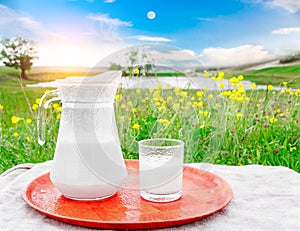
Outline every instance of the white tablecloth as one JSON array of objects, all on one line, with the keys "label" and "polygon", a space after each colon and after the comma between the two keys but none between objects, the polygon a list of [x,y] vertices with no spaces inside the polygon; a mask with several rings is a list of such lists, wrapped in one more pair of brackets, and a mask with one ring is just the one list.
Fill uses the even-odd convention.
[{"label": "white tablecloth", "polygon": [[[231,185],[233,192],[233,199],[227,207],[220,211],[202,220],[177,227],[169,228],[163,230],[217,230],[242,230],[285,231],[296,231],[300,230],[300,174],[285,167],[268,167],[255,165],[240,167],[212,165],[209,171],[223,178]],[[9,230],[42,231],[61,230],[88,230],[90,229],[71,225],[48,218],[31,208],[25,203],[21,197],[22,192],[31,181],[42,174],[49,171],[51,165],[51,161],[34,165],[20,165],[2,174],[0,178],[0,230],[4,231]],[[199,167],[199,164],[191,164],[192,166]]]}]

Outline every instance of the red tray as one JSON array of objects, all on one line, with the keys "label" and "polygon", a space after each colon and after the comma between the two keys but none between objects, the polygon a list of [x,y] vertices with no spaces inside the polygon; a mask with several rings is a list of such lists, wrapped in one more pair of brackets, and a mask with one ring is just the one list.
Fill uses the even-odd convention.
[{"label": "red tray", "polygon": [[[54,187],[49,178],[49,173],[42,175],[31,182],[23,193],[23,199],[32,207],[47,216],[57,220],[76,225],[88,227],[108,229],[144,229],[161,228],[180,225],[199,220],[220,210],[228,204],[232,198],[232,191],[228,183],[221,178],[211,173],[202,171],[192,167],[185,166],[183,176],[183,192],[182,198],[174,202],[162,203],[156,203],[147,201],[141,198],[137,189],[122,189],[116,194],[110,198],[98,201],[78,201],[67,199]],[[138,186],[139,173],[138,172],[138,161],[130,160],[126,160],[129,175],[126,184]]]}]

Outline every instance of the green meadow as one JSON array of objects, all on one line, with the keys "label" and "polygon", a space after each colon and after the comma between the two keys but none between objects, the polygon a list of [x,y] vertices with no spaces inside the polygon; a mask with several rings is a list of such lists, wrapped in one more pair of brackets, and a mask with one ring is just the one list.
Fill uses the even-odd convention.
[{"label": "green meadow", "polygon": [[288,65],[290,66],[270,67],[266,68],[257,70],[254,70],[242,71],[242,73],[245,77],[245,80],[249,80],[261,85],[269,85],[267,84],[279,85],[283,83],[281,82],[288,82],[290,87],[299,88],[300,86],[300,65]]},{"label": "green meadow", "polygon": [[[124,158],[138,159],[137,144],[139,140],[154,137],[166,137],[180,139],[185,142],[185,162],[205,162],[217,164],[236,165],[241,166],[251,164],[257,164],[277,166],[286,166],[300,173],[300,106],[300,90],[293,90],[289,87],[298,88],[300,87],[298,71],[300,66],[292,66],[289,68],[285,67],[271,68],[255,71],[241,71],[241,75],[234,75],[226,72],[215,73],[215,79],[221,87],[223,78],[228,78],[234,86],[234,90],[209,91],[205,89],[193,90],[186,90],[179,87],[163,89],[159,83],[155,89],[118,89],[115,99],[115,111],[119,136]],[[40,98],[47,89],[43,88],[28,88],[25,84],[47,81],[68,76],[86,75],[84,71],[52,71],[40,69],[30,72],[30,80],[21,82],[17,78],[19,73],[13,69],[0,67],[0,118],[1,122],[0,133],[0,172],[21,163],[39,163],[53,158],[61,113],[61,104],[54,104],[48,109],[47,142],[43,147],[38,145],[36,124],[37,118],[37,107]],[[254,84],[251,90],[245,90],[242,84],[243,79],[250,80],[259,84],[270,85],[267,90],[256,90]],[[282,91],[273,91],[272,85],[282,85]]]}]

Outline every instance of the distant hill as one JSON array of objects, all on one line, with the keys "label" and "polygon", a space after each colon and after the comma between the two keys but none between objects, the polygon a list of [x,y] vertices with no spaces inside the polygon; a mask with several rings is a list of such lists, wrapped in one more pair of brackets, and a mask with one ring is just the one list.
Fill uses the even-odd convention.
[{"label": "distant hill", "polygon": [[279,67],[295,65],[300,65],[300,54],[294,54],[294,55],[283,57],[275,60],[271,60],[259,63],[247,65],[245,65],[237,69],[250,70],[256,70],[273,67]]}]

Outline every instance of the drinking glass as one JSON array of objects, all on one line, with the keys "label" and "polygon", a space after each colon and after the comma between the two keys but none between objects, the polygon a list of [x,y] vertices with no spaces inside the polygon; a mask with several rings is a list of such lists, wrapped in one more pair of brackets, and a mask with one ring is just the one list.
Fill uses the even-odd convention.
[{"label": "drinking glass", "polygon": [[182,184],[183,164],[184,146],[184,142],[180,140],[161,138],[155,138],[139,141],[139,159],[140,181],[140,193],[141,197],[149,201],[156,202],[168,202],[176,200],[180,198],[182,194]]}]

